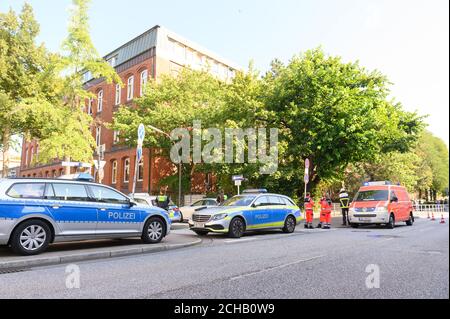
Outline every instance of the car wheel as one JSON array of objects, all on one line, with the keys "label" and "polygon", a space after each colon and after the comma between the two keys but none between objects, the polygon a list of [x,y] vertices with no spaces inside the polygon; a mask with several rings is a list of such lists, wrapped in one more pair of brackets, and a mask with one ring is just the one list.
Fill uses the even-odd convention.
[{"label": "car wheel", "polygon": [[241,238],[245,231],[245,224],[243,220],[241,218],[237,217],[238,218],[234,218],[230,223],[228,236],[232,238]]},{"label": "car wheel", "polygon": [[406,225],[409,226],[413,226],[414,220],[413,214],[411,213],[409,218],[406,222]]},{"label": "car wheel", "polygon": [[386,226],[386,228],[390,229],[394,229],[395,227],[395,218],[393,214],[391,214],[389,218],[389,222]]},{"label": "car wheel", "polygon": [[49,244],[51,236],[51,232],[49,226],[44,222],[40,220],[29,220],[19,225],[14,231],[12,235],[10,244],[13,251],[18,254],[23,255],[36,255],[46,250]]},{"label": "car wheel", "polygon": [[208,233],[208,231],[201,231],[195,230],[197,231],[194,231],[197,235],[202,236],[206,236]]},{"label": "car wheel", "polygon": [[292,233],[295,231],[296,225],[296,221],[294,217],[290,215],[286,218],[284,226],[284,228],[282,229],[284,233]]},{"label": "car wheel", "polygon": [[161,241],[164,236],[166,232],[166,226],[164,222],[159,218],[155,217],[151,217],[145,224],[142,236],[142,240],[146,243],[148,243],[152,244],[161,242]]},{"label": "car wheel", "polygon": [[349,225],[353,228],[357,228],[360,226],[358,225],[360,224],[352,223]]},{"label": "car wheel", "polygon": [[181,212],[180,210],[180,223],[183,223],[184,222],[184,218],[182,213]]}]

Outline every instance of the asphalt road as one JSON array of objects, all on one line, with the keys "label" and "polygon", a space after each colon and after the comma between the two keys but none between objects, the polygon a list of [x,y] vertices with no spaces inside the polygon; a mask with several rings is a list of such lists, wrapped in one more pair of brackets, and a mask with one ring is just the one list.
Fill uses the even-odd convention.
[{"label": "asphalt road", "polygon": [[[77,263],[80,270],[80,288],[70,289],[66,287],[67,275],[65,265],[36,268],[16,273],[0,274],[0,298],[194,298],[198,299],[211,298],[307,298],[449,298],[449,231],[448,222],[444,225],[420,218],[413,227],[399,226],[394,230],[370,227],[356,229],[346,228],[335,228],[331,230],[305,230],[300,226],[294,234],[285,235],[279,232],[255,233],[236,240],[221,236],[207,236],[201,245],[183,249],[152,254]],[[179,229],[174,232],[191,234],[188,230]],[[376,279],[368,281],[372,288],[367,287],[367,276]]]}]

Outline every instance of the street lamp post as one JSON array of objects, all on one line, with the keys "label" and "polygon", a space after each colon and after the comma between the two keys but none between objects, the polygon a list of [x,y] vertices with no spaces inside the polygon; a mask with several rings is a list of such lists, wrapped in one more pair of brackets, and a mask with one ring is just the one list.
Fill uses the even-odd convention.
[{"label": "street lamp post", "polygon": [[[182,185],[181,181],[182,175],[182,163],[181,158],[180,158],[178,166],[178,205],[181,206],[181,191]],[[147,127],[154,131],[163,135],[167,137],[173,143],[171,136],[167,133],[163,131],[162,130],[150,125],[147,125]]]}]

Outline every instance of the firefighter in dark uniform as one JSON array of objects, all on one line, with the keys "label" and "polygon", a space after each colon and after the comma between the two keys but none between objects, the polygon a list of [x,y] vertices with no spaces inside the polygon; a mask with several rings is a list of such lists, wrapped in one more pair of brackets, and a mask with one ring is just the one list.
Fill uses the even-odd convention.
[{"label": "firefighter in dark uniform", "polygon": [[349,205],[350,203],[349,196],[345,188],[342,188],[339,194],[340,206],[342,213],[343,222],[342,223],[343,226],[347,226],[348,221]]}]

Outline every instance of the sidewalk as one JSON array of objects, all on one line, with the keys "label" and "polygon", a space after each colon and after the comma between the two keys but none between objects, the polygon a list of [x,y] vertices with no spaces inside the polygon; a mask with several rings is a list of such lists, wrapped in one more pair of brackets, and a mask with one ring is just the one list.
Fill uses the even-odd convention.
[{"label": "sidewalk", "polygon": [[6,247],[0,247],[0,272],[11,269],[23,269],[32,267],[68,263],[99,259],[133,255],[153,253],[187,247],[200,244],[202,239],[184,235],[174,234],[170,234],[168,237],[164,238],[162,242],[158,244],[142,244],[142,241],[138,238],[115,240],[104,240],[88,241],[68,243],[58,243],[52,244],[46,252],[35,256],[18,256],[14,254]]}]

